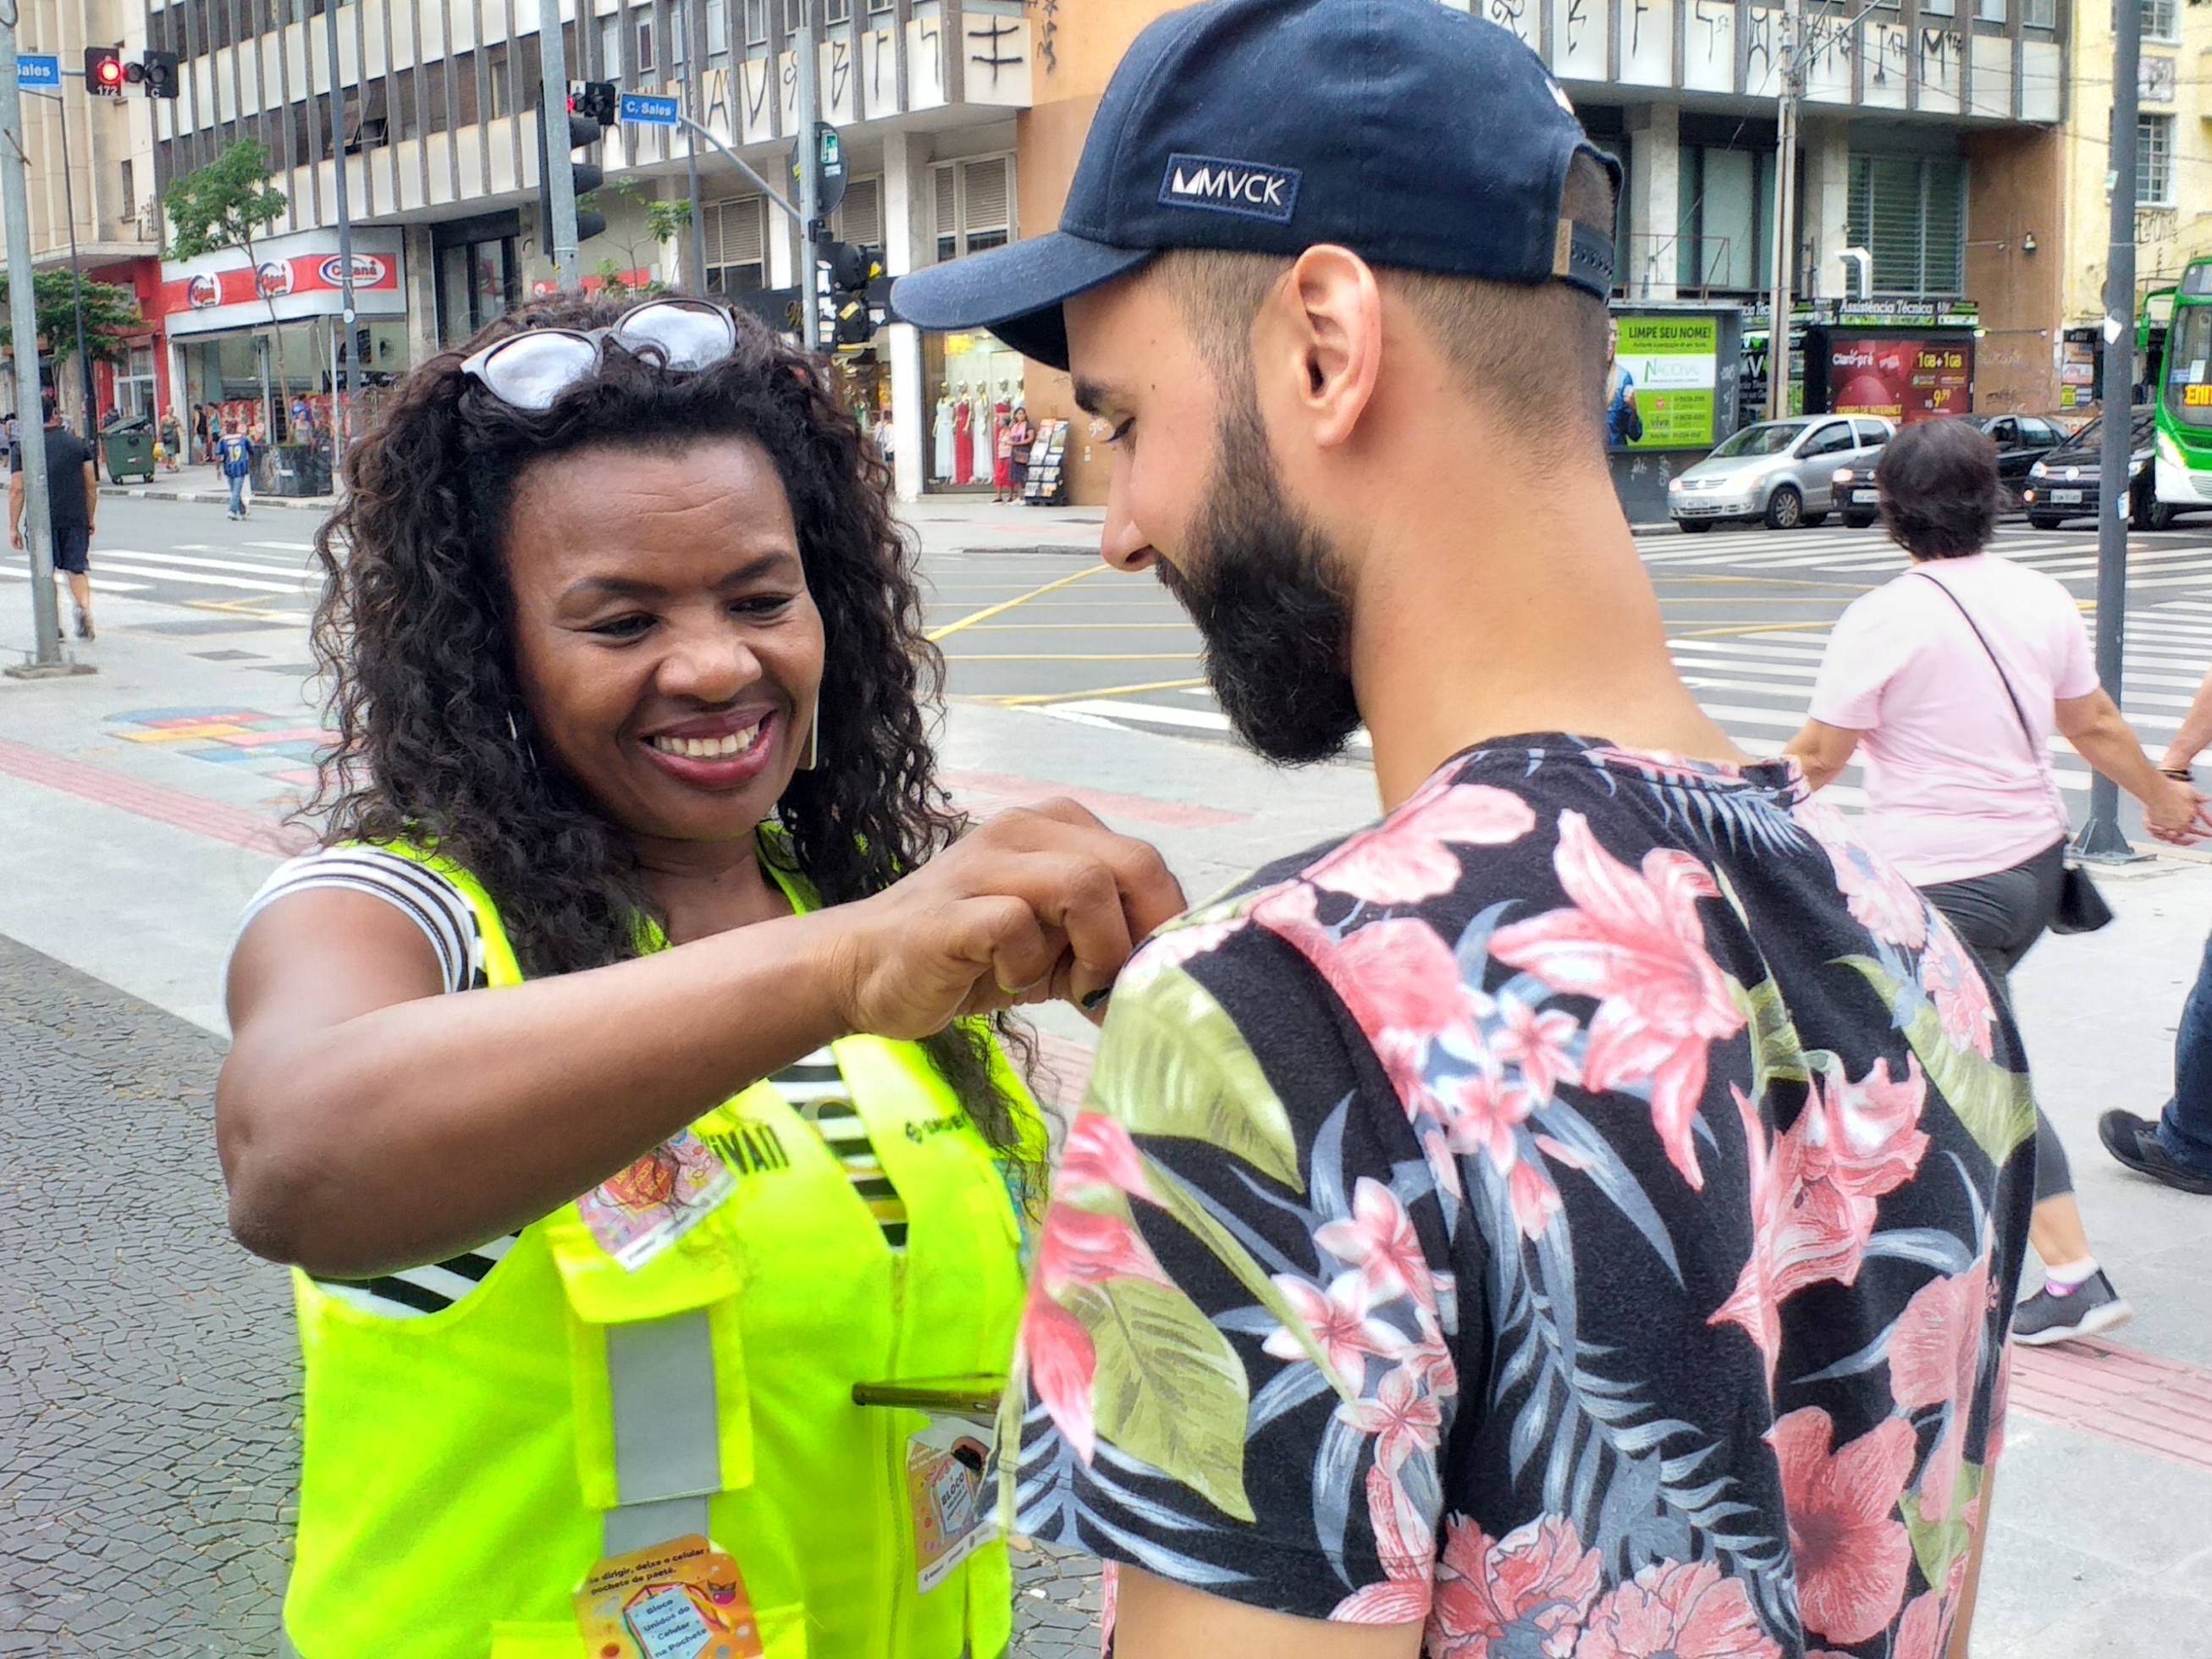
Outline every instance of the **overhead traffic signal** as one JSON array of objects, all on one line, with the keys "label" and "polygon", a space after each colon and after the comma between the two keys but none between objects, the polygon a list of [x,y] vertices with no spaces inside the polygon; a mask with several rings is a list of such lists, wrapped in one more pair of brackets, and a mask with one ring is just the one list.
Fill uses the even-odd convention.
[{"label": "overhead traffic signal", "polygon": [[176,100],[180,94],[179,55],[173,51],[146,51],[142,62],[143,84],[148,97]]},{"label": "overhead traffic signal", "polygon": [[880,257],[871,250],[848,243],[833,242],[824,245],[822,254],[828,267],[834,331],[829,345],[860,345],[872,338],[877,324],[869,289],[884,275]]},{"label": "overhead traffic signal", "polygon": [[94,96],[121,97],[128,78],[119,48],[112,46],[91,46],[84,49],[84,77],[88,93]]},{"label": "overhead traffic signal", "polygon": [[[564,115],[554,121],[540,118],[541,157],[539,201],[544,250],[550,255],[556,244],[550,182],[556,166],[568,166],[575,195],[579,204],[604,181],[603,169],[593,161],[574,160],[573,152],[600,142],[605,126],[612,125],[611,82],[572,84]],[[575,217],[575,240],[580,245],[605,232],[608,222],[603,215],[579,205]],[[603,88],[608,95],[606,119],[585,112],[587,105],[594,110],[601,106],[597,89]],[[564,131],[566,143],[559,143]]]},{"label": "overhead traffic signal", "polygon": [[583,82],[571,101],[571,111],[605,129],[617,125],[618,113],[618,92],[616,83],[611,81]]}]

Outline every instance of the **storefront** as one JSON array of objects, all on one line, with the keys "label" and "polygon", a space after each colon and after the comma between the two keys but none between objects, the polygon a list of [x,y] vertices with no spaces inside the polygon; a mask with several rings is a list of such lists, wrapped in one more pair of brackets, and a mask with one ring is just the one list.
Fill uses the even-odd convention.
[{"label": "storefront", "polygon": [[1623,301],[1613,304],[1607,391],[1607,437],[1615,486],[1627,515],[1636,523],[1665,521],[1669,480],[1736,430],[1741,354],[1741,313],[1732,305]]},{"label": "storefront", "polygon": [[[342,276],[335,231],[315,231],[271,239],[257,246],[258,267],[236,249],[162,266],[161,307],[171,356],[172,406],[182,420],[201,404],[211,404],[245,431],[258,428],[274,442],[319,441],[330,433],[343,326]],[[405,362],[405,301],[401,232],[366,228],[354,232],[355,383],[364,389],[388,378]]]},{"label": "storefront", "polygon": [[989,333],[974,331],[922,335],[924,379],[931,418],[924,434],[927,489],[934,493],[992,489],[995,425],[1023,395],[1023,358]]}]

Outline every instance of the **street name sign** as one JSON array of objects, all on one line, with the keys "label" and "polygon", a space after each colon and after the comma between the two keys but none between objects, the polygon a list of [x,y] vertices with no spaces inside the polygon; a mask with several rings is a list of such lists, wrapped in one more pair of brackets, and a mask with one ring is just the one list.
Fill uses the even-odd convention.
[{"label": "street name sign", "polygon": [[52,55],[18,54],[17,60],[19,86],[25,89],[59,89],[61,78],[58,56]]},{"label": "street name sign", "polygon": [[619,120],[624,124],[670,128],[679,126],[679,102],[676,97],[623,93],[620,97],[617,112]]}]

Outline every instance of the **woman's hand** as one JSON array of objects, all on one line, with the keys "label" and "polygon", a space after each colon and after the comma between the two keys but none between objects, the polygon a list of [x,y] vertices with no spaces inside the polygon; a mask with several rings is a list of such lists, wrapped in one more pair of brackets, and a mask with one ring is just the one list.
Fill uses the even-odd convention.
[{"label": "woman's hand", "polygon": [[882,894],[823,914],[840,926],[832,981],[842,1022],[852,1030],[901,1040],[931,1036],[956,1018],[1053,998],[1078,1001],[1108,987],[1138,942],[1185,907],[1181,888],[1152,847],[1109,830],[1094,815],[1070,800],[1056,799],[1000,814]]},{"label": "woman's hand", "polygon": [[2172,845],[2188,845],[2212,833],[2212,817],[2208,817],[2208,799],[2186,781],[2161,776],[2160,787],[2144,798],[2145,824],[2154,837]]}]

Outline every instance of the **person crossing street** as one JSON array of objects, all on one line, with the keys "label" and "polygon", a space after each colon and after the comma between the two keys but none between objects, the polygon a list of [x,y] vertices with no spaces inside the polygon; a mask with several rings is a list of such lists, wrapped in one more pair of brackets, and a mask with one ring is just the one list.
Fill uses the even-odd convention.
[{"label": "person crossing street", "polygon": [[224,435],[216,445],[216,456],[229,489],[230,499],[228,517],[234,520],[242,520],[247,516],[246,490],[255,446],[250,439],[240,434],[234,417],[227,426]]},{"label": "person crossing street", "polygon": [[[98,487],[92,447],[63,427],[53,392],[44,393],[48,509],[54,569],[66,577],[74,605],[76,637],[88,641],[94,637],[89,575],[89,549],[97,516]],[[26,505],[21,447],[11,447],[9,508],[12,546],[20,550],[26,546],[23,525]]]}]

